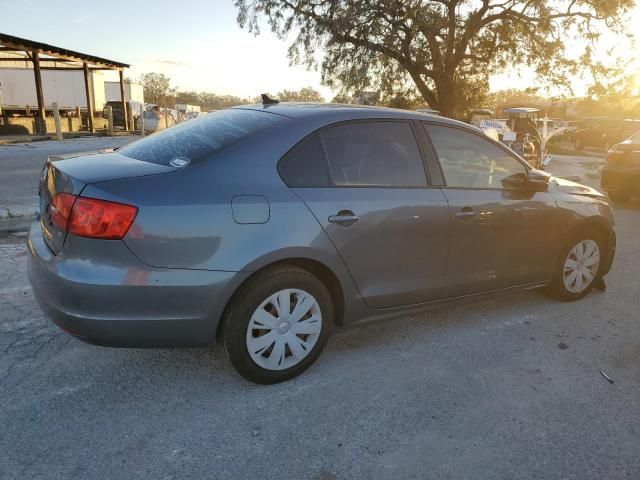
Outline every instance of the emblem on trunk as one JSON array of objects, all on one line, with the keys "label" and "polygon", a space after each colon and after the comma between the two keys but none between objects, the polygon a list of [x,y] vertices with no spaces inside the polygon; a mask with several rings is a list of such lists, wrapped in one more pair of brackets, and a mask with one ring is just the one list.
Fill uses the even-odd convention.
[{"label": "emblem on trunk", "polygon": [[187,167],[185,166],[189,165],[190,161],[188,158],[182,157],[178,157],[173,159],[169,162],[170,166],[180,168]]}]

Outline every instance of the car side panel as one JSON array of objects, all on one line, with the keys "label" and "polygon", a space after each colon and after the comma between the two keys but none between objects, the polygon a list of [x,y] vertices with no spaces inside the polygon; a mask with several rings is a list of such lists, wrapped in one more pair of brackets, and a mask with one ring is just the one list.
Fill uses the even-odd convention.
[{"label": "car side panel", "polygon": [[[459,296],[548,280],[551,276],[557,254],[561,246],[559,229],[566,214],[557,207],[552,196],[545,192],[529,193],[520,191],[443,188],[451,209],[452,219],[451,247],[448,275],[450,296]],[[470,208],[477,215],[470,219],[455,217],[456,213]]]},{"label": "car side panel", "polygon": [[[296,188],[295,192],[302,198],[326,231],[348,268],[365,302],[373,308],[391,308],[447,298],[447,269],[449,233],[449,208],[441,190],[436,188]],[[359,219],[355,224],[346,227],[330,222],[328,218],[344,210],[352,211]]]}]

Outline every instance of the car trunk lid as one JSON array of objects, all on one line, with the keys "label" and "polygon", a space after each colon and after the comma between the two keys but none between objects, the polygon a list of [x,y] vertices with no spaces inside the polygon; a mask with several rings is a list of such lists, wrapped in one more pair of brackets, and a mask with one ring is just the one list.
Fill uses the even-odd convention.
[{"label": "car trunk lid", "polygon": [[40,222],[45,241],[53,253],[57,254],[61,251],[67,232],[57,227],[52,221],[52,201],[56,194],[63,193],[79,196],[86,185],[91,183],[135,177],[168,173],[175,171],[177,168],[138,160],[113,152],[101,153],[84,154],[70,158],[52,158],[48,159],[42,172],[38,191],[40,198],[39,210],[40,214]]}]

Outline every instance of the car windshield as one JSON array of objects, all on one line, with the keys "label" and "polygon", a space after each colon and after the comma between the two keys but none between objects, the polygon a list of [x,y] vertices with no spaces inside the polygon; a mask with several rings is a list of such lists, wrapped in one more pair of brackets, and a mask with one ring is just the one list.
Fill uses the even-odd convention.
[{"label": "car windshield", "polygon": [[205,115],[201,118],[187,121],[181,124],[154,134],[119,150],[121,154],[135,159],[159,164],[168,165],[173,161],[179,160],[178,165],[182,166],[206,159],[223,149],[259,131],[286,120],[283,116],[260,111],[240,109],[228,109]]}]

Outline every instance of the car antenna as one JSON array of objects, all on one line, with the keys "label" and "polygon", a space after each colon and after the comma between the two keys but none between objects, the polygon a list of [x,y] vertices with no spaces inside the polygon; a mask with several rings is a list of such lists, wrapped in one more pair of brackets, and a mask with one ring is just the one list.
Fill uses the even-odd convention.
[{"label": "car antenna", "polygon": [[264,94],[261,94],[262,104],[265,105],[269,105],[278,104],[279,102],[278,100],[270,98],[266,93],[262,93]]}]

